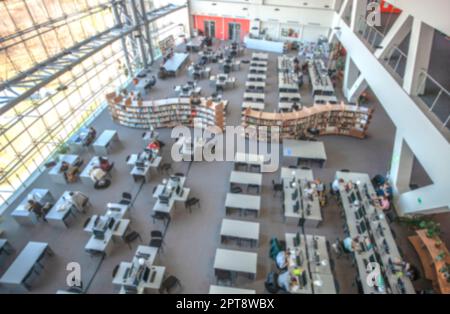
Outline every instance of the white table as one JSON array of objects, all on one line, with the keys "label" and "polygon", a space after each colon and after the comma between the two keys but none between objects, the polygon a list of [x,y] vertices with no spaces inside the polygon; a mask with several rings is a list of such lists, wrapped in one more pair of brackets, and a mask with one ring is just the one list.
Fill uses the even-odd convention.
[{"label": "white table", "polygon": [[85,167],[83,170],[80,174],[80,179],[84,184],[91,185],[94,183],[90,175],[91,170],[95,167],[99,167],[100,163],[99,158],[98,156],[94,156]]},{"label": "white table", "polygon": [[56,165],[49,170],[49,175],[54,183],[65,184],[67,183],[66,178],[64,172],[61,172],[60,169],[62,162],[67,162],[70,166],[74,166],[79,160],[79,156],[78,155],[66,154],[62,154],[58,156],[58,161]]},{"label": "white table", "polygon": [[243,164],[259,166],[261,171],[265,170],[264,169],[265,156],[263,155],[255,154],[251,154],[247,153],[237,152],[235,155],[235,164],[238,163],[243,163]]},{"label": "white table", "polygon": [[223,219],[222,222],[220,234],[222,243],[228,239],[242,239],[250,242],[251,246],[257,246],[259,238],[260,228],[260,224],[255,222],[242,221],[236,220],[227,219]]},{"label": "white table", "polygon": [[252,49],[265,51],[277,53],[283,53],[284,49],[284,43],[282,42],[271,41],[262,39],[251,38],[247,36],[243,39],[245,44],[248,49]]},{"label": "white table", "polygon": [[248,289],[244,289],[228,287],[224,286],[210,285],[209,294],[256,294],[256,291],[254,290]]},{"label": "white table", "polygon": [[217,248],[214,263],[214,270],[223,270],[230,271],[234,273],[241,273],[248,274],[254,278],[256,277],[257,269],[257,253],[232,250],[223,249]]},{"label": "white table", "polygon": [[268,60],[269,56],[269,54],[265,53],[253,53],[252,56],[252,60],[258,61],[259,60]]},{"label": "white table", "polygon": [[28,199],[31,198],[39,203],[44,206],[46,202],[52,203],[54,202],[54,198],[50,191],[46,189],[33,189],[22,201],[18,206],[10,215],[15,219],[17,223],[24,225],[37,223],[37,218],[36,214],[28,209]]},{"label": "white table", "polygon": [[289,140],[287,139],[283,141],[283,157],[294,157],[300,160],[316,160],[320,162],[322,168],[327,160],[324,143],[319,141],[315,142],[309,141]]},{"label": "white table", "polygon": [[256,185],[261,186],[262,184],[262,174],[260,173],[243,172],[239,171],[232,171],[230,177],[230,183],[233,183],[247,185]]},{"label": "white table", "polygon": [[177,76],[185,64],[189,61],[189,54],[187,53],[174,53],[172,57],[164,63],[163,68],[168,72],[173,72]]},{"label": "white table", "polygon": [[106,130],[102,132],[102,133],[93,144],[93,148],[95,153],[99,155],[107,155],[110,151],[112,148],[112,143],[117,141],[118,143],[119,139],[117,131],[113,130]]},{"label": "white table", "polygon": [[225,204],[225,209],[227,213],[231,209],[238,209],[242,212],[251,211],[255,212],[256,217],[258,218],[261,207],[261,196],[257,195],[235,194],[231,193],[227,193]]},{"label": "white table", "polygon": [[76,154],[82,151],[85,146],[84,146],[89,132],[89,128],[81,128],[80,130],[70,137],[67,143],[68,143],[69,148],[72,153]]},{"label": "white table", "polygon": [[30,241],[20,253],[11,265],[3,275],[0,279],[0,283],[6,286],[10,286],[14,287],[19,286],[29,290],[30,288],[29,284],[26,283],[26,280],[31,276],[33,272],[39,274],[38,270],[35,265],[39,265],[39,270],[44,267],[40,263],[46,252],[50,256],[54,255],[47,243],[39,242],[34,242]]},{"label": "white table", "polygon": [[[184,185],[186,178],[181,176],[179,185],[182,192],[180,194],[176,194],[174,190],[172,193],[167,204],[161,202],[159,197],[163,192],[165,185],[159,184],[156,188],[155,192],[153,193],[153,197],[158,199],[153,208],[153,211],[168,213],[170,214],[174,206],[175,202],[185,202],[188,198],[190,192],[190,188],[185,188]],[[170,178],[167,184],[169,184]]]},{"label": "white table", "polygon": [[57,226],[61,226],[67,228],[66,220],[71,214],[75,216],[74,212],[77,210],[70,200],[71,196],[69,195],[70,191],[65,191],[48,213],[45,217],[49,224]]},{"label": "white table", "polygon": [[247,102],[243,102],[242,107],[244,109],[250,108],[255,110],[264,111],[265,105],[265,103],[263,102],[253,102],[245,101]]}]

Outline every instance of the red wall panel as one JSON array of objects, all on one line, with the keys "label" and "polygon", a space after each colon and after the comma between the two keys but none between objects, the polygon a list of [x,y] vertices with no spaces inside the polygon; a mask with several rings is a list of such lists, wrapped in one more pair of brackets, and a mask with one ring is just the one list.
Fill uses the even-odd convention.
[{"label": "red wall panel", "polygon": [[250,20],[245,19],[233,18],[227,18],[211,16],[206,16],[194,15],[194,28],[203,32],[204,32],[204,21],[215,21],[215,38],[222,40],[228,39],[229,23],[236,23],[240,24],[241,28],[241,32],[240,34],[241,40],[249,33],[250,27]]},{"label": "red wall panel", "polygon": [[401,10],[397,8],[383,0],[381,2],[381,12],[386,13],[401,13]]}]

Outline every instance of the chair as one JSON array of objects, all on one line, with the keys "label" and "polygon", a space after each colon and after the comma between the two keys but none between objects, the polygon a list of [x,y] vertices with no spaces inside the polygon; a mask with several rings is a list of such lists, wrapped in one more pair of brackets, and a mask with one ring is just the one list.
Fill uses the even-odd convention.
[{"label": "chair", "polygon": [[171,171],[172,167],[170,163],[163,163],[159,168],[159,169],[161,173],[165,172],[167,174],[169,171],[170,169]]},{"label": "chair", "polygon": [[292,165],[287,168],[291,169],[298,169],[298,167],[296,166],[295,166]]},{"label": "chair", "polygon": [[241,187],[237,186],[232,186],[234,187],[231,187],[230,191],[232,192],[230,193],[239,194],[243,193],[243,191]]},{"label": "chair", "polygon": [[164,252],[162,245],[163,247],[163,240],[160,238],[154,238],[156,239],[151,239],[149,243],[150,248],[151,247],[154,247],[158,249],[158,251],[161,250],[161,252]]},{"label": "chair", "polygon": [[258,195],[260,191],[260,189],[259,185],[253,184],[248,184],[247,188],[247,192],[251,189],[255,189],[257,192]]},{"label": "chair", "polygon": [[83,226],[83,228],[86,228],[90,221],[92,217],[88,217],[90,218],[87,218]]},{"label": "chair", "polygon": [[112,273],[112,277],[115,278],[115,276],[116,276],[120,265],[119,264],[115,266]]},{"label": "chair", "polygon": [[191,214],[192,212],[192,211],[191,207],[195,205],[198,205],[199,209],[200,207],[200,200],[197,198],[193,197],[186,200],[185,204],[185,208],[190,210],[189,211]]},{"label": "chair", "polygon": [[139,239],[142,243],[142,239],[139,233],[135,231],[132,231],[124,237],[124,242],[127,243],[130,249],[132,248],[131,245],[132,242],[139,238]]},{"label": "chair", "polygon": [[251,164],[250,167],[250,172],[254,172],[258,173],[261,172],[261,166],[259,165]]},{"label": "chair", "polygon": [[218,270],[215,270],[216,279],[218,284],[229,283],[229,284],[227,285],[232,286],[233,281],[232,279],[232,275],[230,271],[221,270],[217,269]]},{"label": "chair", "polygon": [[119,203],[119,204],[126,205],[131,205],[132,200],[132,196],[131,194],[127,192],[123,192],[122,194],[122,198]]},{"label": "chair", "polygon": [[336,293],[337,294],[341,293],[340,292],[340,286],[339,282],[335,279],[334,280],[335,287]]},{"label": "chair", "polygon": [[152,239],[154,238],[158,238],[163,239],[163,233],[161,231],[157,230],[152,230],[150,234]]},{"label": "chair", "polygon": [[126,162],[128,162],[131,156],[132,155],[128,155],[126,158]]},{"label": "chair", "polygon": [[184,173],[178,172],[173,175],[180,177],[184,177],[185,176]]},{"label": "chair", "polygon": [[235,165],[235,169],[238,170],[242,168],[244,168],[244,171],[247,171],[247,165],[246,163],[236,162]]},{"label": "chair", "polygon": [[167,213],[165,213],[157,211],[151,216],[153,220],[153,222],[154,224],[156,220],[162,220],[164,223],[165,225],[166,221],[166,220],[170,221],[170,215]]},{"label": "chair", "polygon": [[300,168],[303,170],[311,170],[311,168],[309,167],[304,166]]},{"label": "chair", "polygon": [[170,290],[174,288],[178,285],[181,289],[182,287],[182,286],[179,280],[179,279],[174,276],[171,275],[165,279],[162,283],[160,288],[159,291],[161,294],[165,292],[170,293]]},{"label": "chair", "polygon": [[340,171],[345,173],[349,173],[351,171],[348,169],[341,169]]},{"label": "chair", "polygon": [[283,184],[279,183],[275,183],[275,180],[272,180],[272,185],[274,193],[274,196],[276,196],[277,192],[283,192],[284,188],[283,189]]}]

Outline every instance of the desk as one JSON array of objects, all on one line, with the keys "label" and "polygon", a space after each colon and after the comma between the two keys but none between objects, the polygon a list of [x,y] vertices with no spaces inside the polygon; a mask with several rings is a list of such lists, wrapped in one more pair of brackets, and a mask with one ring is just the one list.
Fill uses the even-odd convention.
[{"label": "desk", "polygon": [[259,102],[245,101],[247,102],[243,102],[242,107],[244,109],[250,108],[256,110],[263,111],[265,107],[265,106],[264,102]]},{"label": "desk", "polygon": [[247,36],[244,38],[244,42],[247,48],[250,49],[260,50],[270,52],[279,53],[283,53],[284,49],[284,43],[282,42],[278,42],[261,39],[259,39],[251,38]]},{"label": "desk", "polygon": [[196,69],[194,65],[192,65],[188,67],[188,76],[194,79],[209,78],[211,73],[211,68],[202,66]]},{"label": "desk", "polygon": [[[314,181],[312,170],[296,169],[292,169],[283,167],[281,171],[281,178],[283,181],[284,201],[283,205],[284,209],[285,222],[290,223],[297,224],[300,218],[305,218],[305,227],[317,228],[319,226],[323,219],[321,212],[320,204],[316,189],[316,188],[312,186],[314,192],[312,201],[305,196],[304,190],[308,188],[308,184]],[[299,203],[299,210],[295,213],[294,205],[298,199]],[[293,193],[297,193],[297,197],[295,201],[291,198]],[[292,187],[291,183],[294,179],[297,185],[296,187]]]},{"label": "desk", "polygon": [[[143,293],[150,289],[159,289],[163,280],[165,272],[165,267],[153,265],[158,252],[158,249],[154,247],[139,245],[131,262],[121,262],[117,272],[112,281],[113,284],[121,288],[121,292],[125,292],[124,286],[134,286],[137,290],[138,293]],[[144,259],[145,266],[150,268],[150,272],[147,281],[143,280],[143,278],[138,279],[138,283],[135,281],[139,267],[139,259]],[[130,274],[130,269],[132,270]]]},{"label": "desk", "polygon": [[262,60],[262,61],[266,60],[266,62],[269,58],[269,54],[265,53],[253,53],[252,56],[252,60],[254,61],[258,61]]},{"label": "desk", "polygon": [[249,69],[249,73],[252,74],[260,74],[265,75],[267,71],[267,68],[261,67],[250,66]]},{"label": "desk", "polygon": [[84,149],[86,140],[88,136],[89,130],[88,128],[81,128],[78,132],[71,136],[67,142],[71,153],[77,154],[81,152]]},{"label": "desk", "polygon": [[237,60],[234,60],[230,62],[227,62],[223,59],[219,61],[219,69],[224,72],[225,72],[225,66],[228,66],[230,71],[239,71],[240,69],[241,61]]},{"label": "desk", "polygon": [[227,219],[223,219],[222,222],[220,234],[222,243],[229,239],[238,239],[238,241],[242,239],[250,242],[251,246],[257,246],[258,244],[260,229],[260,225],[259,223],[243,221]]},{"label": "desk", "polygon": [[12,254],[13,249],[11,245],[10,244],[7,239],[0,239],[0,257],[3,254],[9,255]]},{"label": "desk", "polygon": [[231,184],[236,183],[234,184],[251,185],[249,184],[254,185],[261,186],[262,184],[262,174],[260,173],[243,172],[237,171],[232,171],[230,177],[230,182]]},{"label": "desk", "polygon": [[244,101],[252,101],[264,103],[265,99],[265,95],[264,93],[252,92],[245,92],[244,95]]},{"label": "desk", "polygon": [[267,78],[266,74],[255,74],[249,73],[247,77],[248,82],[249,81],[255,82],[264,82],[268,79]]},{"label": "desk", "polygon": [[265,160],[265,156],[264,155],[252,154],[237,152],[235,156],[235,163],[244,163],[248,165],[252,165],[259,166],[260,168],[260,172],[263,171],[264,164]]},{"label": "desk", "polygon": [[[146,160],[144,161],[146,165],[147,166],[151,168],[157,168],[159,167],[162,160],[162,158],[161,156],[157,156],[151,160]],[[127,165],[132,169],[134,168],[136,163],[138,160],[139,154],[131,154],[129,160],[127,161]]]},{"label": "desk", "polygon": [[10,215],[16,220],[16,222],[22,225],[33,224],[37,223],[37,218],[36,214],[28,209],[28,199],[31,198],[38,202],[43,206],[47,203],[54,203],[54,198],[50,191],[46,189],[33,189],[22,201],[19,205]]},{"label": "desk", "polygon": [[209,294],[256,294],[256,290],[246,289],[235,288],[229,287],[213,285],[210,285]]},{"label": "desk", "polygon": [[338,104],[338,101],[336,96],[330,96],[320,95],[316,95],[318,96],[314,96],[314,104],[323,104],[321,105],[330,104]]},{"label": "desk", "polygon": [[19,286],[24,288],[29,291],[31,287],[25,281],[31,276],[33,272],[39,274],[36,265],[40,266],[38,269],[43,269],[43,267],[40,263],[46,253],[50,256],[54,254],[47,243],[39,242],[34,242],[30,241],[16,258],[9,268],[3,275],[0,279],[0,283],[9,286]]},{"label": "desk", "polygon": [[148,146],[147,145],[155,140],[158,140],[159,136],[159,133],[155,131],[145,131],[142,138],[144,143],[144,147]]},{"label": "desk", "polygon": [[322,168],[327,160],[324,143],[322,142],[301,141],[297,140],[291,140],[287,139],[283,141],[283,157],[296,157],[299,161],[304,160],[316,160],[320,162]]},{"label": "desk", "polygon": [[264,92],[265,87],[266,85],[265,81],[246,81],[245,85],[247,91]]},{"label": "desk", "polygon": [[190,192],[190,188],[184,188],[184,184],[186,180],[186,177],[181,177],[180,180],[179,185],[182,192],[178,196],[175,192],[171,192],[168,203],[162,203],[159,198],[162,194],[165,188],[171,190],[171,184],[177,185],[169,179],[166,185],[161,184],[157,186],[155,192],[153,193],[153,197],[158,199],[153,208],[153,211],[157,211],[161,212],[170,213],[174,206],[175,202],[185,202],[188,198]]},{"label": "desk", "polygon": [[89,252],[99,252],[108,255],[111,253],[112,247],[112,231],[108,229],[105,233],[104,239],[98,239],[93,235],[91,236],[89,240],[85,246],[85,250]]},{"label": "desk", "polygon": [[93,185],[94,183],[90,175],[91,170],[96,167],[99,167],[100,164],[98,156],[94,156],[85,167],[83,170],[80,175],[80,180],[85,184],[89,185]]},{"label": "desk", "polygon": [[74,211],[77,210],[70,200],[71,196],[69,195],[70,191],[65,191],[48,213],[45,217],[49,224],[57,226],[62,226],[66,228],[68,227],[66,221],[70,214],[75,216]]},{"label": "desk", "polygon": [[223,249],[217,248],[214,263],[214,270],[223,270],[230,271],[237,274],[242,273],[247,274],[255,278],[257,270],[257,253],[247,252],[232,250]]},{"label": "desk", "polygon": [[189,60],[189,54],[187,53],[174,53],[172,58],[171,58],[165,62],[163,66],[166,71],[174,73],[176,75],[178,75],[181,71],[183,67]]},{"label": "desk", "polygon": [[[352,238],[357,238],[361,239],[366,238],[371,239],[368,230],[363,231],[357,229],[364,220],[366,227],[372,230],[372,238],[371,243],[379,251],[381,256],[377,259],[373,248],[366,251],[360,250],[354,254],[357,268],[360,276],[364,293],[368,294],[373,293],[377,294],[392,293],[396,294],[401,292],[398,285],[398,276],[390,270],[389,259],[394,260],[402,260],[389,225],[385,218],[379,218],[382,211],[372,205],[366,195],[366,189],[369,196],[376,194],[368,174],[360,173],[356,173],[336,172],[336,179],[343,179],[345,183],[350,181],[354,183],[354,188],[347,192],[345,188],[345,184],[340,184],[339,189],[343,207],[345,214],[347,227]],[[389,284],[390,290],[379,290],[375,287],[369,287],[366,281],[367,271],[366,265],[372,256],[387,270],[383,275],[385,285]],[[362,199],[359,203],[364,206],[366,213],[362,219],[357,219],[355,213],[361,207],[351,202],[349,198],[352,193],[357,194],[358,191]],[[415,290],[410,279],[406,277],[401,277],[407,294],[415,294]],[[384,247],[384,240],[389,248],[389,254],[386,254]]]},{"label": "desk", "polygon": [[66,162],[72,167],[79,161],[79,157],[78,155],[66,154],[62,154],[58,156],[58,161],[56,165],[52,168],[49,171],[49,175],[54,183],[62,184],[66,184],[67,182],[64,172],[61,172],[60,169],[62,162]]},{"label": "desk", "polygon": [[111,146],[112,142],[120,141],[118,135],[117,131],[113,130],[106,130],[102,132],[102,133],[94,143],[93,146],[95,154],[96,153],[99,155],[107,155],[110,151],[112,148]]},{"label": "desk", "polygon": [[189,51],[193,52],[197,52],[201,50],[203,46],[204,37],[203,36],[199,36],[197,37],[191,38],[186,44],[186,50]]},{"label": "desk", "polygon": [[144,167],[138,167],[135,165],[130,172],[130,174],[133,178],[135,182],[136,182],[142,179],[144,183],[150,181],[150,174],[151,176],[150,169],[150,164],[149,162],[145,162],[144,165]]},{"label": "desk", "polygon": [[247,211],[254,211],[257,218],[261,208],[261,196],[253,195],[241,194],[227,193],[225,204],[225,210],[228,215],[228,211],[232,209],[239,209],[242,216],[242,211],[246,212]]}]

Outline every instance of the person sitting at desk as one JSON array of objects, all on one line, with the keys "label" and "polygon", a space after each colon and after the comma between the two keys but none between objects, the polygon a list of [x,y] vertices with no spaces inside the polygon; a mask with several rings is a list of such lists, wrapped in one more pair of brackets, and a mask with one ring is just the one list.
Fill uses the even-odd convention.
[{"label": "person sitting at desk", "polygon": [[85,212],[85,208],[88,202],[89,198],[85,195],[82,193],[78,191],[73,192],[72,190],[70,193],[69,191],[69,196],[68,200],[78,211],[83,213]]},{"label": "person sitting at desk", "polygon": [[333,194],[338,194],[339,192],[340,185],[344,183],[344,180],[342,179],[338,179],[336,178],[333,182],[331,186],[331,190]]},{"label": "person sitting at desk", "polygon": [[110,171],[113,165],[114,164],[110,163],[108,159],[103,157],[99,157],[99,166],[103,171],[108,172]]},{"label": "person sitting at desk", "polygon": [[291,291],[290,290],[291,280],[291,275],[289,271],[287,270],[278,275],[277,283],[279,288],[287,292]]},{"label": "person sitting at desk", "polygon": [[287,269],[288,265],[288,260],[290,253],[289,251],[283,251],[283,250],[279,252],[278,253],[276,256],[276,264],[279,269]]},{"label": "person sitting at desk", "polygon": [[342,245],[344,250],[346,253],[350,253],[354,252],[358,249],[359,245],[359,240],[356,236],[356,238],[347,237],[342,241]]},{"label": "person sitting at desk", "polygon": [[102,169],[98,167],[94,167],[90,172],[89,174],[94,183],[94,188],[98,189],[99,188],[103,187],[105,179],[104,181],[104,179],[106,175],[106,172],[102,170]]},{"label": "person sitting at desk", "polygon": [[88,133],[84,144],[86,146],[88,146],[95,140],[97,132],[96,131],[93,127],[89,127]]},{"label": "person sitting at desk", "polygon": [[67,182],[75,182],[77,178],[77,176],[79,172],[79,167],[77,166],[72,166],[68,163],[66,161],[62,161],[59,171],[64,173],[64,176]]},{"label": "person sitting at desk", "polygon": [[388,197],[387,196],[383,196],[378,198],[379,204],[380,205],[376,206],[384,211],[386,211],[390,209],[390,202]]},{"label": "person sitting at desk", "polygon": [[45,216],[49,208],[48,207],[46,212],[46,210],[42,204],[37,201],[30,199],[27,204],[28,206],[29,211],[31,211],[36,214],[36,215],[38,219],[42,219],[43,221],[47,222]]}]

